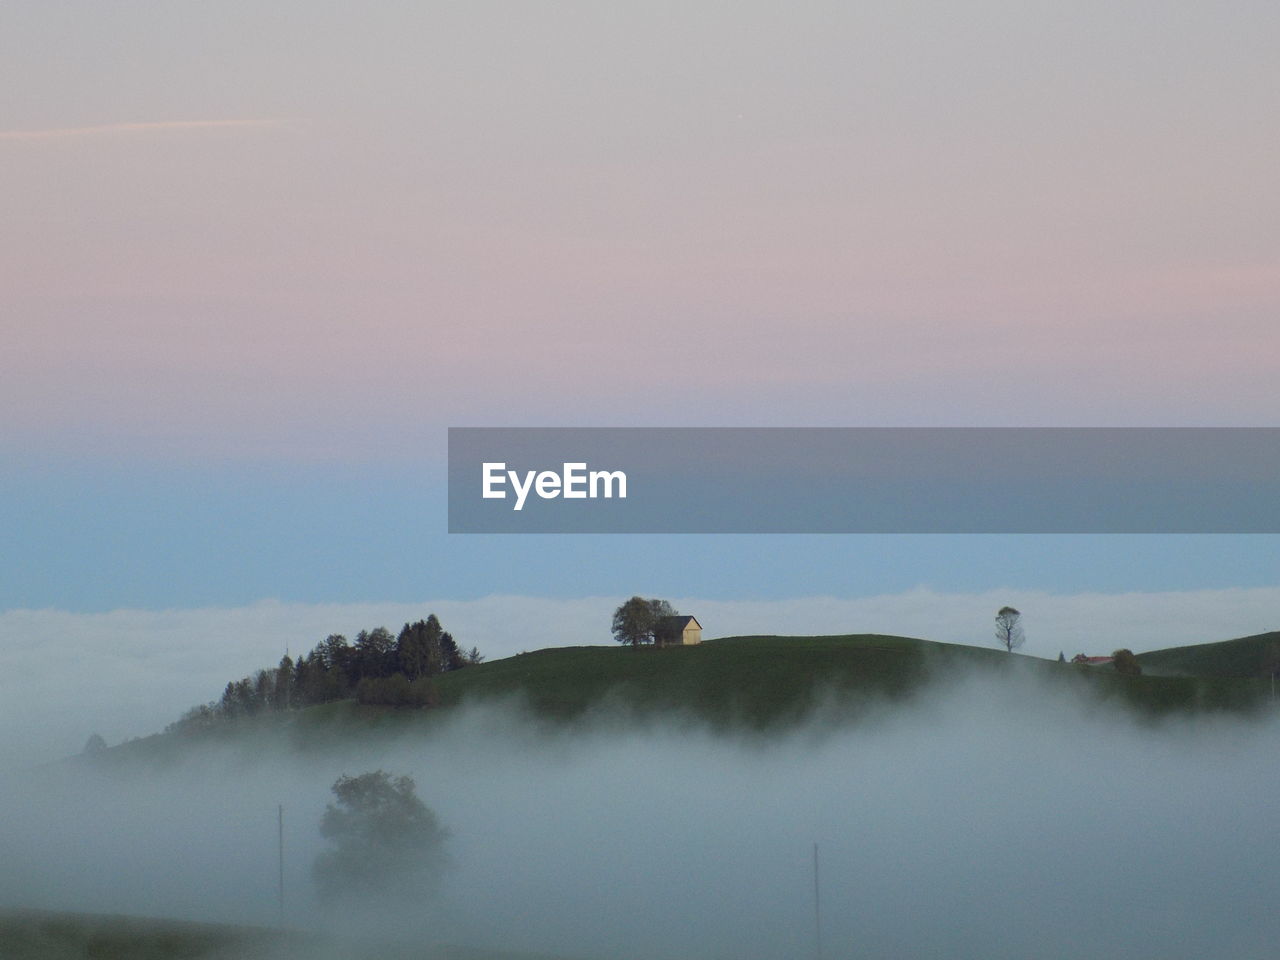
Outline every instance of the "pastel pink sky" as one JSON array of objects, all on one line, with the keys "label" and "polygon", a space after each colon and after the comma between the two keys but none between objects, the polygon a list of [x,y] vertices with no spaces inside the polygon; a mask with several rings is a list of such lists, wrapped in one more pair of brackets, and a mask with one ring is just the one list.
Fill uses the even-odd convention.
[{"label": "pastel pink sky", "polygon": [[1115,5],[863,3],[781,11],[765,5],[599,4],[384,5],[316,4],[32,4],[8,12],[0,46],[0,205],[0,439],[22,450],[132,449],[157,455],[340,457],[393,448],[417,434],[439,444],[446,424],[1275,424],[1280,414],[1280,193],[1274,187],[1280,144],[1280,12],[1252,1],[1214,8],[1180,1]]}]

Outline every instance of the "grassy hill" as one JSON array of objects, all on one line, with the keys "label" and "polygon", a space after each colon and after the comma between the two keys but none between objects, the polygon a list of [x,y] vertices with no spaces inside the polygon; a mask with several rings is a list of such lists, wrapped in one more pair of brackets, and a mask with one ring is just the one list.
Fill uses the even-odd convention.
[{"label": "grassy hill", "polygon": [[[973,675],[1006,677],[1009,683],[1044,682],[1093,701],[1113,703],[1144,717],[1199,711],[1249,712],[1266,704],[1270,685],[1259,679],[1205,674],[1122,676],[1109,667],[1084,667],[981,648],[884,635],[752,636],[710,640],[696,646],[667,648],[587,647],[550,648],[469,667],[436,678],[441,708],[430,710],[363,706],[351,700],[328,703],[289,715],[289,735],[297,745],[320,744],[342,733],[397,733],[418,725],[431,725],[461,704],[502,701],[524,704],[535,717],[551,724],[603,724],[618,716],[634,719],[672,718],[704,724],[716,730],[764,734],[789,728],[821,707],[833,722],[854,719],[873,708],[935,694],[957,678]],[[256,722],[270,726],[278,721],[266,716]]]},{"label": "grassy hill", "polygon": [[[471,666],[435,678],[440,701],[438,709],[368,706],[347,699],[282,714],[270,713],[217,726],[198,736],[238,743],[250,732],[286,737],[295,749],[318,747],[357,735],[398,734],[437,723],[461,703],[508,702],[525,706],[534,717],[551,725],[602,724],[617,720],[672,718],[722,731],[761,734],[785,730],[822,707],[829,722],[851,721],[876,707],[934,695],[958,678],[974,675],[1004,677],[1009,683],[1050,685],[1093,702],[1108,702],[1146,718],[1214,711],[1249,713],[1270,704],[1270,684],[1253,668],[1259,653],[1277,634],[1142,654],[1143,677],[1122,676],[1110,667],[1080,666],[974,647],[892,636],[863,634],[835,636],[749,636],[712,640],[688,648],[574,647],[550,648]],[[179,759],[187,741],[182,735],[156,735],[106,750],[100,762]]]},{"label": "grassy hill", "polygon": [[493,960],[556,960],[544,955],[522,954],[433,945],[353,941],[300,932],[160,919],[22,910],[0,910],[0,956],[5,960]]},{"label": "grassy hill", "polygon": [[438,679],[442,705],[504,695],[521,697],[540,716],[562,720],[578,719],[605,705],[619,705],[643,715],[687,715],[719,728],[762,730],[786,727],[824,705],[835,715],[855,716],[873,706],[933,695],[937,685],[971,674],[1004,676],[1012,683],[1049,682],[1089,698],[1114,702],[1147,716],[1190,710],[1250,711],[1262,703],[1270,688],[1253,674],[1214,672],[1197,662],[1179,675],[1162,669],[1140,677],[1121,676],[1112,669],[1084,667],[1006,653],[1000,650],[881,635],[749,636],[708,641],[698,646],[661,649],[588,647],[546,649],[446,675]]},{"label": "grassy hill", "polygon": [[690,713],[717,726],[769,727],[798,720],[824,699],[832,698],[852,708],[915,695],[932,674],[972,664],[991,669],[1006,665],[1002,652],[887,635],[849,635],[805,637],[755,636],[711,640],[695,646],[659,648],[601,647],[551,648],[481,665],[481,669],[459,671],[438,678],[442,705],[498,696],[521,696],[539,716],[570,720],[602,706],[615,705],[646,715]]},{"label": "grassy hill", "polygon": [[1138,659],[1145,672],[1159,675],[1228,678],[1257,678],[1268,676],[1268,665],[1273,654],[1280,662],[1280,630],[1226,641],[1163,649],[1139,654]]}]

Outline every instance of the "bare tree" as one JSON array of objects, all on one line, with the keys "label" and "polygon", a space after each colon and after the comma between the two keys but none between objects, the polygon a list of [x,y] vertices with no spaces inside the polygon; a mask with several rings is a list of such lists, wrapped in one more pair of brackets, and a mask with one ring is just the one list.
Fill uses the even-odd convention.
[{"label": "bare tree", "polygon": [[1021,614],[1017,609],[1005,605],[997,612],[995,619],[995,634],[997,642],[1009,652],[1021,646],[1026,638],[1020,622]]}]

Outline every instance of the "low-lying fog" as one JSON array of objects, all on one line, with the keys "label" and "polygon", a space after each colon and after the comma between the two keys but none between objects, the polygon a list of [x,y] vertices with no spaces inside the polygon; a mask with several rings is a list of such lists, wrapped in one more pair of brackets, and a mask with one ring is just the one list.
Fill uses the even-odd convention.
[{"label": "low-lying fog", "polygon": [[[553,598],[493,596],[478,599],[386,604],[306,604],[266,601],[246,607],[92,613],[45,610],[0,610],[0,730],[22,730],[22,735],[0,736],[0,772],[77,753],[94,732],[111,744],[157,732],[192,706],[219,697],[226,683],[278,663],[286,650],[298,657],[335,631],[352,638],[361,630],[384,625],[393,631],[434,611],[466,650],[475,645],[490,661],[547,646],[614,644],[608,628],[620,597]],[[991,647],[994,612],[1009,603],[1021,610],[1028,640],[1021,653],[1048,659],[1084,652],[1106,654],[1121,646],[1140,652],[1162,647],[1217,641],[1279,629],[1280,586],[1243,589],[1065,595],[1004,589],[972,594],[942,593],[922,588],[891,595],[846,598],[810,597],[750,601],[670,597],[680,611],[697,615],[708,638],[755,634],[883,633]],[[1098,625],[1105,625],[1105,640],[1098,640]]]},{"label": "low-lying fog", "polygon": [[1273,761],[1277,721],[1201,720],[1152,727],[1006,680],[948,678],[919,703],[834,730],[821,724],[764,742],[720,737],[682,722],[548,734],[512,706],[463,711],[427,738],[342,744],[336,753],[295,753],[280,747],[196,749],[182,762],[121,776],[75,765],[44,768],[0,785],[0,904],[272,924],[277,919],[277,801],[285,804],[286,915],[289,925],[360,932],[365,913],[318,910],[308,869],[323,844],[317,826],[335,777],[379,768],[415,777],[419,794],[451,832],[452,871],[438,900],[397,914],[395,935],[498,948],[626,958],[795,958],[815,953],[813,843],[819,845],[823,957],[1090,958],[1116,956],[1247,958],[1268,955],[1280,934],[1280,856],[1274,824],[1280,769]]}]

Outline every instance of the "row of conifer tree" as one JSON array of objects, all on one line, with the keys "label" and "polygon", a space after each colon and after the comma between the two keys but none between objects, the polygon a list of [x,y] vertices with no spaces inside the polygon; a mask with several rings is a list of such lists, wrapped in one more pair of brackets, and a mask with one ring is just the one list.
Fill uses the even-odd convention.
[{"label": "row of conifer tree", "polygon": [[478,663],[483,659],[476,648],[464,652],[433,613],[424,620],[405,624],[397,637],[384,627],[360,631],[353,643],[340,634],[331,634],[296,661],[286,654],[275,668],[261,669],[251,676],[227,683],[220,699],[192,708],[170,729],[193,730],[228,719],[313,705],[341,699],[357,698],[363,703],[415,706],[434,706],[436,699],[431,677]]}]

